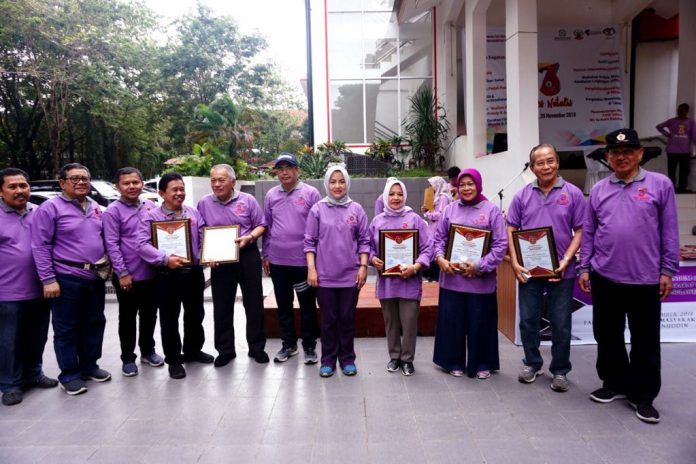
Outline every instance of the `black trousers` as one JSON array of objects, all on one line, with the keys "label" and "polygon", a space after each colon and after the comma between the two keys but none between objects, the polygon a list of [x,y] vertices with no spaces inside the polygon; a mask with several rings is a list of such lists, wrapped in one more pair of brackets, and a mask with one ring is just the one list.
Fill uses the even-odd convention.
[{"label": "black trousers", "polygon": [[[597,344],[597,371],[604,387],[617,392],[626,393],[629,400],[636,403],[651,403],[658,394],[661,386],[660,323],[661,308],[659,285],[632,285],[613,282],[592,271],[591,282],[593,305],[593,331]],[[631,347],[629,356],[626,350],[624,336],[626,317],[629,325]]]},{"label": "black trousers", "polygon": [[167,365],[183,363],[181,338],[179,332],[179,316],[182,304],[184,308],[183,324],[184,328],[183,347],[184,355],[193,356],[202,349],[204,342],[204,331],[202,323],[204,318],[203,294],[204,290],[204,277],[202,267],[195,266],[177,271],[159,270],[156,279],[157,300],[160,311],[160,322],[163,348]]},{"label": "black trousers", "polygon": [[274,292],[278,306],[278,316],[283,347],[288,348],[296,346],[298,339],[296,331],[293,305],[294,301],[294,293],[296,290],[300,309],[302,346],[304,350],[316,348],[316,341],[320,334],[317,318],[316,293],[315,288],[307,286],[307,274],[308,268],[304,266],[291,266],[270,264],[271,277],[274,288]]},{"label": "black trousers", "polygon": [[147,356],[155,351],[154,331],[156,326],[157,314],[156,288],[155,279],[140,281],[133,281],[130,291],[123,291],[120,286],[118,277],[114,276],[112,280],[119,304],[119,325],[118,329],[121,349],[121,359],[123,363],[134,362],[136,358],[135,352],[136,336],[136,319],[139,319],[140,330],[137,338],[141,356]]},{"label": "black trousers", "polygon": [[238,284],[242,292],[242,298],[247,320],[246,337],[250,353],[264,351],[266,340],[264,332],[263,311],[262,271],[260,254],[258,249],[254,244],[240,249],[239,262],[222,264],[211,269],[211,283],[214,311],[215,347],[220,355],[228,355],[235,354],[234,307]]},{"label": "black trousers", "polygon": [[[685,192],[688,187],[688,179],[690,171],[690,165],[691,161],[690,157],[690,153],[667,153],[668,167],[668,176],[672,182],[677,192]],[[677,167],[679,168],[678,181],[676,175]]]}]

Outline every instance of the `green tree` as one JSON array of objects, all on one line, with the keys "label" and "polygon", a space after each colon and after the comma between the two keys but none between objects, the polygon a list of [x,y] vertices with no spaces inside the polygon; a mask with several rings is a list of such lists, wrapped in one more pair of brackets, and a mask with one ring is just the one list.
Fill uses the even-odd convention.
[{"label": "green tree", "polygon": [[444,108],[438,104],[431,87],[423,83],[409,99],[410,107],[406,119],[403,123],[406,136],[411,146],[412,160],[417,167],[425,167],[429,169],[434,169],[441,166],[444,161],[443,150],[449,128],[449,123],[446,117]]}]

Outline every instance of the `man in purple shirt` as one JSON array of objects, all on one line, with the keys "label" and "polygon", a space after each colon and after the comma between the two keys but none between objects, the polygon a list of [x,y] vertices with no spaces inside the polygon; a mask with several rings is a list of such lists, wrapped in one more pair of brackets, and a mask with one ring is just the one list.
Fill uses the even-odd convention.
[{"label": "man in purple shirt", "polygon": [[[214,357],[202,350],[205,339],[203,324],[204,316],[204,296],[205,282],[203,270],[200,264],[200,252],[202,233],[205,222],[196,209],[183,204],[186,196],[185,188],[182,176],[174,171],[161,176],[158,186],[159,193],[163,201],[162,206],[148,211],[138,234],[138,251],[145,261],[156,267],[156,275],[155,279],[157,304],[159,308],[162,343],[169,374],[172,379],[182,379],[187,377],[183,362],[213,363]],[[190,259],[153,247],[151,227],[153,222],[183,220],[188,222],[190,242]],[[184,337],[183,344],[179,330],[179,317],[182,305],[184,309],[183,322]]]},{"label": "man in purple shirt", "polygon": [[0,275],[0,389],[2,393],[2,403],[7,406],[20,403],[23,398],[23,391],[32,387],[49,388],[57,386],[58,381],[45,376],[42,370],[42,357],[47,338],[50,313],[47,301],[43,299],[41,285],[30,250],[31,245],[30,230],[34,215],[34,206],[27,202],[30,194],[29,177],[24,171],[14,168],[7,168],[0,171],[0,254],[3,260],[3,271]]},{"label": "man in purple shirt", "polygon": [[[548,313],[552,331],[552,359],[549,369],[553,377],[550,387],[556,392],[566,392],[569,386],[567,375],[571,369],[570,346],[572,319],[572,293],[575,276],[575,255],[580,246],[585,206],[585,199],[580,189],[565,181],[558,175],[559,157],[555,148],[549,144],[540,144],[530,151],[530,166],[537,179],[517,192],[508,208],[507,223],[509,250],[513,270],[518,281],[520,323],[519,327],[524,351],[523,367],[518,376],[519,382],[532,383],[542,372],[543,360],[539,349],[540,341],[540,321],[546,292]],[[521,265],[514,246],[512,233],[519,229],[531,229],[551,226],[560,263],[556,271],[561,277],[557,279],[530,278],[530,271]]]},{"label": "man in purple shirt", "polygon": [[[657,125],[656,129],[668,139],[666,149],[668,161],[668,175],[676,189],[677,193],[691,193],[688,189],[688,179],[690,171],[691,155],[691,145],[696,142],[696,122],[692,119],[688,117],[690,107],[687,103],[683,103],[678,106],[677,113],[677,117],[669,119]],[[679,177],[677,183],[676,176],[677,166],[679,169]]]},{"label": "man in purple shirt", "polygon": [[259,363],[267,363],[269,359],[265,351],[266,338],[264,333],[263,310],[262,268],[261,257],[255,241],[264,234],[266,225],[262,210],[253,196],[234,189],[237,178],[233,168],[225,163],[211,168],[211,185],[213,193],[202,198],[197,205],[198,210],[208,226],[218,226],[239,225],[239,261],[234,263],[211,264],[211,285],[214,309],[215,347],[219,354],[215,361],[215,367],[225,366],[236,357],[234,323],[234,307],[238,284],[241,289],[247,322],[246,336],[249,350],[247,355]]},{"label": "man in purple shirt", "polygon": [[97,361],[101,357],[104,329],[106,320],[104,315],[105,295],[105,282],[97,273],[100,263],[105,261],[105,250],[102,231],[102,214],[98,204],[89,198],[90,186],[90,172],[85,166],[72,162],[62,167],[59,174],[59,185],[64,193],[45,202],[37,209],[32,226],[32,253],[43,288],[43,296],[51,300],[54,348],[61,372],[58,379],[63,389],[70,395],[77,395],[87,391],[85,380],[103,382],[111,379],[111,374],[98,366]]},{"label": "man in purple shirt", "polygon": [[307,284],[307,266],[304,251],[304,232],[308,214],[312,206],[321,199],[319,191],[315,188],[299,181],[299,169],[296,157],[289,153],[283,152],[277,157],[274,169],[281,184],[270,189],[264,199],[264,213],[267,227],[263,242],[263,268],[265,273],[271,277],[278,306],[278,313],[282,342],[281,350],[274,356],[274,362],[284,362],[298,353],[294,313],[294,290],[297,294],[300,307],[302,344],[305,364],[314,364],[318,362],[316,351],[316,341],[319,336],[315,289]]},{"label": "man in purple shirt", "polygon": [[119,303],[119,335],[121,348],[122,372],[123,376],[134,376],[138,374],[138,368],[135,363],[136,325],[136,317],[140,322],[140,332],[138,340],[141,354],[141,361],[152,366],[159,367],[164,364],[164,360],[155,350],[154,332],[157,318],[157,307],[155,291],[154,269],[150,264],[143,260],[137,250],[138,231],[142,227],[143,217],[157,206],[149,200],[140,201],[143,185],[142,175],[138,169],[131,167],[125,167],[118,170],[116,176],[116,185],[121,195],[119,199],[109,205],[103,216],[104,236],[107,250],[114,270],[113,283]]},{"label": "man in purple shirt", "polygon": [[[607,135],[607,160],[615,173],[596,184],[591,191],[584,221],[579,272],[579,283],[583,291],[592,293],[593,305],[593,330],[597,345],[597,372],[604,385],[589,396],[592,400],[601,403],[627,398],[636,411],[637,418],[649,423],[658,423],[661,417],[652,404],[661,387],[660,332],[661,303],[672,291],[672,276],[678,272],[679,258],[679,242],[676,204],[673,186],[669,179],[661,174],[646,171],[639,167],[643,152],[637,132],[631,129],[620,129]],[[624,338],[626,316],[631,334],[631,353],[627,355]]]}]

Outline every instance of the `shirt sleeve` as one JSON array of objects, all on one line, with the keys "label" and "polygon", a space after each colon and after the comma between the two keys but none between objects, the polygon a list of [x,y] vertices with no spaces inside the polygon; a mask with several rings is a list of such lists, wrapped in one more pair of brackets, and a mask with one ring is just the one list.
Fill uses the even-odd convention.
[{"label": "shirt sleeve", "polygon": [[55,208],[50,202],[46,202],[36,210],[34,219],[31,230],[32,254],[39,277],[43,284],[47,284],[55,282],[55,271],[53,265],[53,253],[55,230],[56,228],[54,219],[55,215]]},{"label": "shirt sleeve", "polygon": [[482,257],[478,267],[481,272],[490,272],[496,269],[503,259],[508,249],[508,244],[505,220],[500,210],[497,206],[493,205],[489,213],[489,226],[491,230],[491,244],[489,253]]},{"label": "shirt sleeve", "polygon": [[148,215],[141,223],[137,235],[137,250],[142,259],[146,262],[154,266],[166,266],[168,262],[168,257],[164,252],[159,250],[152,245],[151,225],[153,221],[152,217]]},{"label": "shirt sleeve", "polygon": [[428,268],[432,260],[432,241],[430,235],[430,229],[424,220],[418,216],[414,214],[416,217],[415,219],[419,233],[419,253],[417,257],[416,262],[421,264],[422,268]]},{"label": "shirt sleeve", "polygon": [[311,253],[316,253],[316,249],[319,235],[319,202],[313,206],[308,214],[304,237],[304,247],[303,249],[304,253],[313,252]]},{"label": "shirt sleeve", "polygon": [[264,200],[264,206],[263,210],[266,226],[265,232],[263,236],[262,251],[262,258],[267,260],[268,256],[268,251],[271,247],[272,240],[272,236],[273,220],[271,208],[271,191],[266,193]]},{"label": "shirt sleeve", "polygon": [[580,251],[580,262],[577,271],[578,273],[589,272],[591,267],[590,262],[593,255],[594,245],[594,238],[597,226],[597,220],[594,209],[593,202],[593,194],[591,193],[586,205],[582,229],[582,239]]},{"label": "shirt sleeve", "polygon": [[432,248],[433,258],[440,256],[444,256],[445,254],[448,237],[450,221],[449,216],[452,207],[452,203],[445,210],[441,218],[437,223],[434,235],[431,239],[432,241]]},{"label": "shirt sleeve", "polygon": [[661,253],[660,272],[662,275],[673,276],[677,274],[679,267],[679,236],[676,199],[672,185],[669,183],[663,191],[663,196],[662,207],[660,211],[661,241]]},{"label": "shirt sleeve", "polygon": [[106,249],[114,271],[119,278],[129,275],[129,271],[126,267],[120,246],[121,241],[120,232],[120,222],[116,208],[109,208],[103,215],[103,230]]},{"label": "shirt sleeve", "polygon": [[670,132],[666,129],[668,129],[668,125],[670,121],[671,120],[667,120],[660,123],[656,126],[656,129],[663,135],[669,138],[670,136]]},{"label": "shirt sleeve", "polygon": [[356,203],[357,209],[358,228],[357,231],[358,253],[360,254],[365,253],[370,254],[370,238],[368,228],[367,216],[362,207]]}]

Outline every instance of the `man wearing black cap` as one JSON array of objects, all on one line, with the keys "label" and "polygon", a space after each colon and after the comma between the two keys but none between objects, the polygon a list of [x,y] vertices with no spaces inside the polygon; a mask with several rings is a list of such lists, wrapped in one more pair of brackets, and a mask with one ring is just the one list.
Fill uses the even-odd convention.
[{"label": "man wearing black cap", "polygon": [[318,360],[315,349],[319,331],[316,303],[315,290],[307,285],[307,268],[306,259],[303,249],[305,225],[310,208],[322,197],[317,189],[299,181],[299,169],[296,156],[283,151],[276,160],[274,170],[281,184],[274,187],[265,195],[264,212],[267,227],[263,242],[263,270],[271,277],[278,306],[278,313],[282,342],[282,346],[274,358],[274,362],[284,362],[298,353],[293,304],[294,298],[293,288],[297,294],[300,306],[302,343],[303,347],[305,364],[315,364]]},{"label": "man wearing black cap", "polygon": [[[639,165],[644,152],[637,134],[633,129],[620,129],[607,135],[606,158],[614,173],[596,184],[591,191],[582,231],[581,260],[579,268],[579,283],[583,291],[592,292],[593,306],[593,330],[597,345],[597,372],[604,385],[589,396],[593,401],[601,403],[627,398],[636,411],[637,418],[649,423],[658,423],[661,417],[652,404],[661,387],[660,332],[661,301],[668,297],[672,289],[672,276],[677,273],[679,261],[679,241],[676,203],[673,185],[666,176],[643,170]],[[626,351],[624,337],[626,317],[631,331],[631,347],[630,358]]]}]

